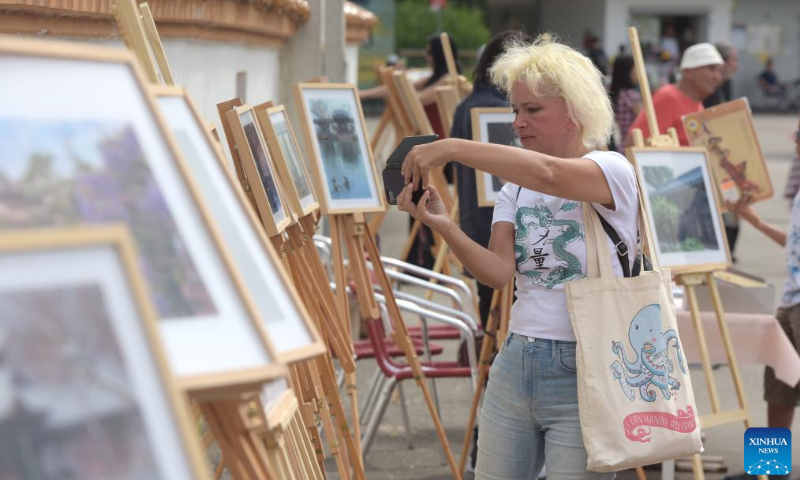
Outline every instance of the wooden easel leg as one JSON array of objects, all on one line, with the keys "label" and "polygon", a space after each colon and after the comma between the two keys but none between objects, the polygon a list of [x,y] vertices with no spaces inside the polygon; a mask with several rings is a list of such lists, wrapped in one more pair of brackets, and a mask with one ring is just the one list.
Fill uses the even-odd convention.
[{"label": "wooden easel leg", "polygon": [[693,474],[695,480],[704,480],[705,478],[703,465],[702,460],[700,454],[694,454],[691,459]]},{"label": "wooden easel leg", "polygon": [[360,443],[360,437],[358,443],[355,439],[348,426],[343,403],[335,379],[332,362],[327,358],[320,356],[318,359],[318,369],[320,370],[323,390],[330,402],[329,407],[332,411],[344,439],[344,442],[350,455],[350,460],[357,480],[366,480]]},{"label": "wooden easel leg", "polygon": [[706,277],[706,282],[709,287],[721,335],[725,349],[729,367],[732,375],[735,388],[740,407],[748,412],[748,416],[745,420],[746,429],[752,427],[752,420],[750,416],[742,380],[733,348],[729,330],[724,314],[718,288],[713,274],[707,272]]},{"label": "wooden easel leg", "polygon": [[706,340],[705,334],[693,284],[689,284],[685,283],[685,294],[688,301],[700,351],[702,364],[708,390],[713,415],[719,413],[721,408],[716,383],[714,377]]},{"label": "wooden easel leg", "polygon": [[637,467],[636,466],[635,471],[637,478],[637,480],[647,480],[644,470],[642,467]]},{"label": "wooden easel leg", "polygon": [[365,237],[370,258],[374,259],[373,264],[376,275],[380,282],[395,331],[394,337],[396,342],[404,351],[409,365],[414,372],[417,384],[421,390],[452,473],[456,480],[461,480],[462,476],[454,460],[445,432],[438,415],[426,382],[425,377],[413,346],[392,292],[391,285],[380,261],[380,255],[371,233],[367,231]]}]

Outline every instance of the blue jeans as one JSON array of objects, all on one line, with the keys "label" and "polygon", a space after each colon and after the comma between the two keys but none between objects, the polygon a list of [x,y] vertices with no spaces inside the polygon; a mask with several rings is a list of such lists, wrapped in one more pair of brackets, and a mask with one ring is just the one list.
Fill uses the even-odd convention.
[{"label": "blue jeans", "polygon": [[481,412],[476,471],[476,480],[494,480],[536,479],[546,461],[548,480],[614,480],[615,474],[586,471],[587,455],[582,439],[577,400],[575,342],[534,339],[510,332],[492,366]]}]

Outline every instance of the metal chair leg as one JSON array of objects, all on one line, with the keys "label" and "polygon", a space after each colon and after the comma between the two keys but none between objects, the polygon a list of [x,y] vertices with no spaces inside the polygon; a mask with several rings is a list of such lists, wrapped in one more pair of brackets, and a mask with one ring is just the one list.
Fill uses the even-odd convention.
[{"label": "metal chair leg", "polygon": [[414,448],[409,415],[405,398],[404,393],[402,382],[398,383],[398,391],[400,399],[400,403],[401,413],[405,431],[406,432],[408,449],[412,449]]},{"label": "metal chair leg", "polygon": [[370,417],[374,409],[376,401],[386,379],[378,368],[376,374],[373,380],[373,384],[370,389],[370,392],[363,406],[361,416],[362,424],[365,424]]},{"label": "metal chair leg", "polygon": [[375,410],[372,415],[367,426],[364,430],[362,437],[362,455],[366,457],[372,444],[379,425],[384,415],[395,386],[398,381],[391,376],[385,384],[376,403]]}]

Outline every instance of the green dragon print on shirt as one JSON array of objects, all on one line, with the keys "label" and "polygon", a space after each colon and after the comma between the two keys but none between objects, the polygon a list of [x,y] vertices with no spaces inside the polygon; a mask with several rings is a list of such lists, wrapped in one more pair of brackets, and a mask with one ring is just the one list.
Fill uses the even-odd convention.
[{"label": "green dragon print on shirt", "polygon": [[[539,286],[551,289],[557,285],[584,277],[581,264],[578,258],[566,250],[567,245],[572,242],[583,238],[580,223],[574,220],[557,219],[546,205],[537,204],[532,207],[518,207],[516,214],[516,225],[515,242],[516,266],[518,271]],[[559,263],[555,268],[550,269],[543,266],[545,258],[551,254],[544,252],[544,246],[548,243],[552,245],[552,251]],[[580,205],[576,202],[566,202],[560,207],[559,212],[571,211]],[[527,240],[534,229],[540,232],[545,229],[545,233],[533,241]]]}]

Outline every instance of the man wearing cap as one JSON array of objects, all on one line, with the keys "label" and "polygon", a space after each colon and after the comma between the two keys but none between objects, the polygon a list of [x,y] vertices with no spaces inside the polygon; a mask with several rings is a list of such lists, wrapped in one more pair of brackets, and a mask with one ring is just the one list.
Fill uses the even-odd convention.
[{"label": "man wearing cap", "polygon": [[[660,132],[666,134],[668,128],[673,127],[677,129],[680,145],[689,146],[687,136],[682,124],[681,116],[704,110],[703,101],[713,93],[722,81],[722,67],[724,62],[720,54],[711,43],[701,43],[689,47],[684,53],[680,64],[681,78],[677,84],[669,84],[662,87],[653,95],[653,104]],[[646,139],[650,134],[644,109],[637,116],[630,128],[626,145],[633,145],[631,133],[636,128],[641,129]]]}]

